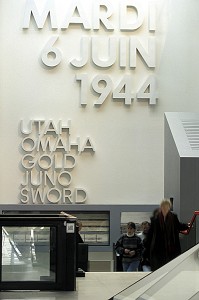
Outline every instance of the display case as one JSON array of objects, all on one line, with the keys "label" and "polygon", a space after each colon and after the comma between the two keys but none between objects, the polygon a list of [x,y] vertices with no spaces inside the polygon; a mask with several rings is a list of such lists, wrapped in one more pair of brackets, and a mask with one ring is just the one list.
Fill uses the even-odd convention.
[{"label": "display case", "polygon": [[0,290],[70,290],[72,291],[76,289],[76,217],[68,218],[57,215],[29,215],[0,215],[0,264],[1,268],[0,277]]},{"label": "display case", "polygon": [[142,227],[141,226],[142,222],[146,221],[150,222],[150,219],[152,215],[152,212],[143,212],[139,211],[141,212],[121,212],[121,234],[126,233],[127,228],[126,227],[127,223],[130,222],[134,222],[136,225],[136,233],[140,233],[142,231]]},{"label": "display case", "polygon": [[[90,246],[105,246],[110,245],[110,211],[73,211],[71,210],[66,212],[76,217],[78,221],[81,221],[82,225],[81,229],[80,234],[84,242],[88,244]],[[43,211],[39,213],[46,214],[51,214],[60,213],[60,211]],[[15,211],[14,213],[20,215],[27,214],[27,211]],[[13,212],[14,211],[3,211],[3,214],[8,215],[13,214]],[[30,213],[35,214],[40,212],[31,211],[33,212],[28,212],[30,215]]]},{"label": "display case", "polygon": [[84,242],[91,246],[94,245],[109,245],[110,241],[110,213],[108,212],[90,212],[86,211],[88,212],[70,212],[73,214],[77,217],[78,220],[82,222],[82,228],[80,232],[80,234]]}]

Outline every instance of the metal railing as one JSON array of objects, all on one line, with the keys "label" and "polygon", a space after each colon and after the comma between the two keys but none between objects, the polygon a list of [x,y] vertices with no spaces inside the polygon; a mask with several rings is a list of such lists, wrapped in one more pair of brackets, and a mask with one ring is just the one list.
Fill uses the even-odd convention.
[{"label": "metal railing", "polygon": [[181,231],[179,232],[185,235],[188,235],[193,227],[193,225],[197,216],[199,215],[199,211],[194,211],[194,213],[190,222],[191,223],[188,223],[189,228],[187,230]]}]

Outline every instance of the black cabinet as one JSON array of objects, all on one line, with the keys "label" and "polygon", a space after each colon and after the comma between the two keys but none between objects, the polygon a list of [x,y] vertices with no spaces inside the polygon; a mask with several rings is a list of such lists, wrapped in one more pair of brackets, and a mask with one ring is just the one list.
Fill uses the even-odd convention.
[{"label": "black cabinet", "polygon": [[76,218],[68,218],[58,215],[41,215],[26,214],[22,215],[0,215],[0,242],[2,246],[0,248],[0,262],[1,266],[0,281],[0,290],[67,290],[72,291],[76,289]]}]

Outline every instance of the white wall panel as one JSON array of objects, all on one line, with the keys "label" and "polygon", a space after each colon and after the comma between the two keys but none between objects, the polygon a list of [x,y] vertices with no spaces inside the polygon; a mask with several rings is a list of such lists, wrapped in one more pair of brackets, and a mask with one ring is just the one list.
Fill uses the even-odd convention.
[{"label": "white wall panel", "polygon": [[[83,188],[87,193],[86,204],[154,204],[159,202],[163,195],[163,131],[164,111],[176,111],[197,110],[199,105],[197,99],[198,90],[196,82],[198,73],[197,60],[198,45],[196,32],[198,28],[196,14],[198,3],[194,1],[156,1],[156,31],[148,31],[148,0],[126,2],[117,0],[111,1],[98,1],[112,7],[112,14],[108,23],[115,30],[108,30],[101,24],[99,30],[84,30],[81,25],[71,24],[66,30],[61,29],[65,14],[71,1],[55,0],[57,19],[59,28],[52,30],[48,21],[42,29],[38,29],[33,19],[28,29],[22,29],[26,0],[0,0],[0,138],[1,142],[0,153],[1,168],[0,181],[0,204],[14,204],[21,203],[20,191],[23,178],[24,170],[21,166],[21,160],[24,153],[20,147],[23,137],[19,129],[20,120],[24,120],[27,124],[31,120],[52,120],[56,125],[60,119],[64,124],[71,120],[71,139],[75,140],[78,135],[83,142],[88,135],[94,144],[95,152],[85,152],[80,155],[74,154],[76,161],[76,167],[71,171],[72,181],[68,189]],[[157,77],[158,85],[157,90],[159,97],[156,105],[149,105],[148,100],[140,101],[134,99],[131,105],[125,105],[123,101],[112,100],[110,94],[102,105],[92,105],[97,99],[97,94],[92,91],[91,82],[96,75],[109,76],[112,82],[111,92],[125,75],[131,75],[131,93],[136,93],[149,74]],[[136,68],[129,68],[129,43],[130,37],[140,41],[146,50],[148,38],[155,38],[156,61],[154,68],[148,67],[138,54],[136,62]],[[119,30],[119,21],[120,3],[126,3],[138,5],[139,1],[138,16],[143,9],[144,22],[138,30]],[[91,46],[91,41],[94,37],[98,43],[99,58],[107,59],[109,37],[116,38],[116,62],[110,67],[104,68],[96,66],[92,61]],[[42,64],[40,57],[42,50],[51,37],[57,35],[58,39],[55,44],[62,54],[61,64],[54,68],[48,68]],[[89,59],[87,65],[80,68],[71,66],[70,60],[80,57],[80,41],[83,36],[89,40]],[[89,80],[88,95],[85,99],[88,105],[80,105],[80,84],[74,79],[87,73]],[[98,2],[94,0],[79,0],[91,24],[95,17],[92,6]],[[119,41],[122,37],[128,46],[122,61],[124,65],[126,57],[126,67],[120,67],[120,60]],[[131,22],[137,18],[135,12],[132,7],[128,9],[128,17],[127,21]],[[36,1],[35,2],[41,12],[46,1]],[[59,190],[63,187],[55,186]]]}]

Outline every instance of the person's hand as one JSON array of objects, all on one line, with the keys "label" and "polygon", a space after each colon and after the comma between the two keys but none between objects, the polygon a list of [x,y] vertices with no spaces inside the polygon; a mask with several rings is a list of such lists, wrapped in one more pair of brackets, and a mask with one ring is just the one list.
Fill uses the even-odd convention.
[{"label": "person's hand", "polygon": [[124,249],[124,253],[127,254],[131,253],[130,252],[130,250],[128,249]]},{"label": "person's hand", "polygon": [[135,254],[135,250],[131,250],[129,253],[130,256],[134,256]]},{"label": "person's hand", "polygon": [[191,223],[189,223],[187,224],[188,228],[193,228],[194,226],[194,225],[193,223],[191,227]]}]

